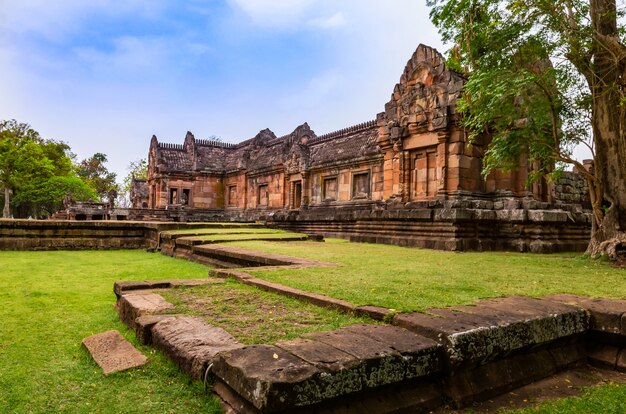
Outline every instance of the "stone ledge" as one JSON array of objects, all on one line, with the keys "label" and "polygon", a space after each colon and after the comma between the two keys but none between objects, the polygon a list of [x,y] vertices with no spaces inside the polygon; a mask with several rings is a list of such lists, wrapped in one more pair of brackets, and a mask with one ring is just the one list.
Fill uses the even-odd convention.
[{"label": "stone ledge", "polygon": [[626,300],[621,300],[598,298],[590,298],[569,294],[547,295],[545,299],[560,303],[571,304],[585,308],[590,314],[590,330],[618,335],[626,337]]},{"label": "stone ledge", "polygon": [[183,279],[161,280],[126,281],[118,281],[114,283],[114,292],[119,299],[122,295],[131,291],[158,289],[166,289],[179,286],[198,286],[206,284],[219,283],[223,283],[223,280],[216,278],[208,278],[204,279]]},{"label": "stone ledge", "polygon": [[250,346],[218,354],[212,369],[217,378],[261,412],[271,412],[304,407],[364,390],[378,388],[438,373],[441,366],[439,355],[440,347],[433,341],[397,327],[370,325],[353,325],[333,331],[309,334],[303,339],[281,342],[274,346],[264,345]]},{"label": "stone ledge", "polygon": [[393,323],[435,340],[444,346],[450,366],[455,369],[462,366],[478,366],[492,360],[501,358],[515,352],[520,352],[532,347],[542,346],[562,338],[584,333],[588,327],[587,315],[583,309],[553,302],[521,297],[512,297],[478,302],[475,306],[462,306],[449,309],[428,309],[429,314],[416,313],[395,315]]},{"label": "stone ledge", "polygon": [[174,318],[167,318],[157,322],[152,328],[152,343],[156,347],[164,350],[166,354],[180,366],[182,370],[189,373],[194,379],[202,379],[207,368],[218,353],[242,347],[243,345],[223,329],[210,325],[195,317],[182,316]]}]

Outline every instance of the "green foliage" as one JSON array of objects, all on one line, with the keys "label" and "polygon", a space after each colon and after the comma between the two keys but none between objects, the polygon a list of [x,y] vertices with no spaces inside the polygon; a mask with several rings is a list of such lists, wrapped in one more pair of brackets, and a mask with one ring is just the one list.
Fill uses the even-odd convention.
[{"label": "green foliage", "polygon": [[[111,289],[115,280],[191,278],[206,277],[206,267],[186,261],[140,251],[90,251],[16,252],[1,251],[0,256],[0,321],[0,413],[217,413],[222,412],[215,398],[205,391],[201,383],[193,381],[162,353],[138,343],[134,332],[121,322],[113,306],[115,298]],[[105,376],[81,344],[84,337],[116,328],[149,358],[148,364],[142,367]]]},{"label": "green foliage", "polygon": [[147,179],[147,163],[146,158],[131,162],[127,167],[128,173],[124,178],[122,182],[121,189],[121,199],[120,203],[130,208],[131,204],[131,191],[134,178],[135,179],[140,179],[144,180]]},{"label": "green foliage", "polygon": [[[450,54],[450,65],[466,74],[468,79],[459,107],[464,114],[462,125],[468,129],[472,140],[487,133],[493,137],[484,160],[484,175],[497,168],[510,170],[518,167],[521,157],[528,157],[528,161],[539,166],[535,178],[550,171],[555,161],[571,162],[573,146],[590,139],[590,92],[583,77],[572,63],[573,58],[582,58],[590,45],[588,7],[583,1],[520,0],[429,0],[432,21],[437,25],[444,40],[455,45]],[[578,49],[574,48],[571,37],[575,34]]]},{"label": "green foliage", "polygon": [[16,217],[46,217],[58,210],[62,205],[63,199],[71,192],[75,200],[85,200],[95,196],[78,177],[73,170],[72,156],[69,145],[60,141],[42,139],[39,134],[27,124],[10,120],[0,122],[0,186],[4,191],[0,195],[4,199],[5,205],[4,217],[9,217],[12,210]]},{"label": "green foliage", "polygon": [[116,174],[108,170],[105,164],[108,160],[106,155],[102,153],[97,153],[92,156],[81,161],[76,168],[77,175],[95,191],[100,200],[107,200],[111,198],[116,199],[119,188],[116,182]]},{"label": "green foliage", "polygon": [[64,176],[54,176],[39,180],[34,180],[29,185],[25,186],[18,192],[14,198],[14,203],[20,206],[20,210],[30,212],[33,217],[44,217],[49,216],[64,208],[64,200],[81,201],[86,201],[95,199],[97,195],[94,190],[90,187],[82,180],[74,175],[68,175]]}]

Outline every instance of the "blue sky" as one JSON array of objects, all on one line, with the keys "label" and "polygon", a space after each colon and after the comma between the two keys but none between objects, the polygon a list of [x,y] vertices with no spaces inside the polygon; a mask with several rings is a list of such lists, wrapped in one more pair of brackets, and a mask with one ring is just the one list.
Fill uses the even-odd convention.
[{"label": "blue sky", "polygon": [[157,0],[3,0],[0,12],[0,119],[16,119],[30,124],[45,137],[66,141],[81,160],[99,151],[108,155],[108,166],[122,179],[130,162],[146,157],[151,136],[155,134],[161,142],[181,143],[188,129],[199,139],[214,135],[230,143],[250,138],[267,126],[279,136],[290,132],[306,120],[318,135],[372,119],[382,110],[413,51],[421,42],[444,50],[423,0],[197,0],[179,1]]}]

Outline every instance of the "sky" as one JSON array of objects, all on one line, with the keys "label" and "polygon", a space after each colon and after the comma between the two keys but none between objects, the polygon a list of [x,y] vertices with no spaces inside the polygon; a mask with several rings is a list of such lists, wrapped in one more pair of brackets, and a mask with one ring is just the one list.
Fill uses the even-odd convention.
[{"label": "sky", "polygon": [[160,142],[182,143],[188,130],[200,140],[215,136],[226,142],[240,142],[269,127],[277,136],[287,134],[306,121],[318,135],[370,120],[382,111],[407,62],[420,42],[445,51],[429,18],[425,1],[407,0],[93,0],[0,0],[0,119],[13,119],[30,124],[44,138],[66,141],[80,160],[99,152],[108,155],[108,168],[117,173],[120,181],[128,172],[129,163],[147,157],[150,139],[154,133]]}]

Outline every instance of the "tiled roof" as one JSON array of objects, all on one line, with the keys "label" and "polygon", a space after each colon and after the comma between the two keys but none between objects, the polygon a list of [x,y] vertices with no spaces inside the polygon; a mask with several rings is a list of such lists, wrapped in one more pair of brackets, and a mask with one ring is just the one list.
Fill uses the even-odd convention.
[{"label": "tiled roof", "polygon": [[[294,133],[277,138],[270,130],[263,130],[255,137],[238,144],[230,144],[214,141],[196,140],[193,149],[184,145],[159,143],[157,149],[157,164],[160,172],[165,173],[201,171],[220,172],[231,172],[243,169],[253,172],[279,166],[286,161],[290,153],[292,145],[298,145]],[[353,159],[379,154],[377,139],[378,133],[375,120],[317,137],[305,123],[305,134],[312,135],[307,145],[310,149],[309,166],[315,166],[349,159]]]}]

